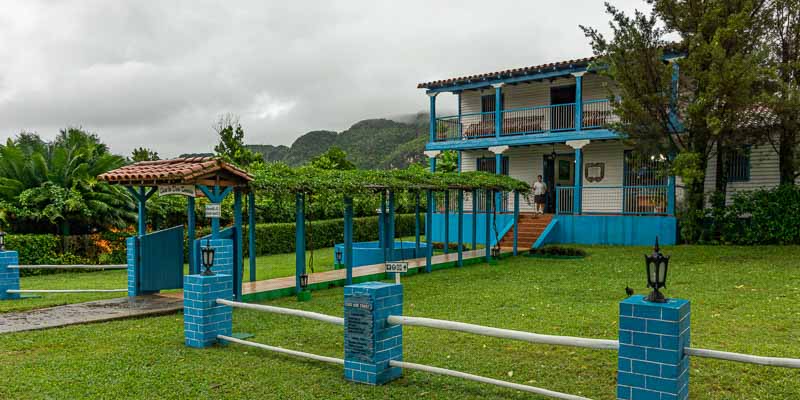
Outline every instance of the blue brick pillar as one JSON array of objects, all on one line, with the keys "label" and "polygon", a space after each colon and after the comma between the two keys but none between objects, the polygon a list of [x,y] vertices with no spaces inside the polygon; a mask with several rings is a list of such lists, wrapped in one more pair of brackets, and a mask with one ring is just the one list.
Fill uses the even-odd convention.
[{"label": "blue brick pillar", "polygon": [[619,344],[617,398],[627,400],[688,400],[689,367],[689,357],[684,354],[684,348],[690,345],[690,301],[672,298],[666,303],[653,303],[644,301],[644,296],[637,295],[620,302]]},{"label": "blue brick pillar", "polygon": [[228,279],[231,279],[231,291],[233,291],[234,261],[233,252],[233,239],[202,239],[195,242],[196,259],[199,265],[198,268],[200,272],[205,271],[202,262],[202,258],[201,249],[209,246],[215,250],[214,263],[211,269],[215,274],[220,274],[228,276]]},{"label": "blue brick pillar", "polygon": [[225,274],[217,274],[212,276],[194,275],[188,275],[184,277],[184,322],[185,344],[190,347],[201,348],[210,346],[218,342],[217,335],[225,335],[230,336],[232,332],[232,312],[231,307],[217,304],[215,300],[220,299],[231,300],[233,296],[232,291],[233,286],[232,276]]},{"label": "blue brick pillar", "polygon": [[126,260],[127,258],[127,280],[128,296],[136,296],[140,294],[138,289],[137,280],[138,268],[137,241],[137,237],[133,236],[126,239],[127,253]]},{"label": "blue brick pillar", "polygon": [[21,296],[17,293],[7,293],[6,290],[19,290],[20,286],[19,269],[11,269],[7,266],[14,265],[18,265],[18,255],[17,251],[0,251],[0,300],[18,299]]},{"label": "blue brick pillar", "polygon": [[344,290],[345,337],[345,378],[350,381],[374,385],[380,385],[400,377],[403,371],[399,368],[389,366],[389,360],[402,360],[402,325],[388,325],[387,318],[391,315],[402,316],[402,304],[403,298],[402,285],[377,282],[368,282],[355,285],[347,285]]}]

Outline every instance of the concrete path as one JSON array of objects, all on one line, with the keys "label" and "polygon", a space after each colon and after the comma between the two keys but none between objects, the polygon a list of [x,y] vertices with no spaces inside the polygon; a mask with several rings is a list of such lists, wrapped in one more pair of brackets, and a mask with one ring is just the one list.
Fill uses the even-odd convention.
[{"label": "concrete path", "polygon": [[4,313],[0,314],[0,333],[8,333],[51,328],[63,326],[138,317],[160,315],[181,311],[183,307],[183,299],[157,295],[133,297],[129,297],[94,301],[39,309],[22,312]]}]

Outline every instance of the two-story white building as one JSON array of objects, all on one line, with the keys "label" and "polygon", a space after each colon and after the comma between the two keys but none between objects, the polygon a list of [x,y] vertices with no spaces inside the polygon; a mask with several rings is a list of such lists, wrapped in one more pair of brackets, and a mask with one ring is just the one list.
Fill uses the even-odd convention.
[{"label": "two-story white building", "polygon": [[[527,214],[534,210],[532,202],[521,200],[520,246],[560,243],[651,245],[657,235],[663,244],[673,244],[677,241],[676,198],[680,201],[676,179],[656,172],[662,157],[639,158],[623,142],[621,135],[607,127],[615,119],[609,99],[609,90],[614,83],[589,68],[592,57],[560,62],[420,83],[417,87],[425,90],[430,102],[430,137],[425,152],[431,159],[431,168],[435,170],[436,158],[443,150],[458,151],[460,171],[479,170],[509,175],[532,184],[540,174],[548,187],[544,217]],[[729,192],[778,185],[777,157],[770,145],[749,147],[731,160]],[[506,241],[513,228],[511,196],[505,196],[494,224],[502,241]],[[452,231],[454,218],[445,218],[443,214],[455,208],[439,199],[433,227],[434,241],[444,240],[445,220]],[[458,111],[455,115],[443,116],[435,114],[437,98],[447,95],[457,96]],[[479,214],[477,219],[466,218],[480,226],[486,223],[481,199],[475,203],[468,194],[465,210]],[[707,175],[708,189],[712,191],[715,171],[713,159]],[[483,230],[466,227],[466,234]],[[456,232],[447,232],[453,238]]]}]

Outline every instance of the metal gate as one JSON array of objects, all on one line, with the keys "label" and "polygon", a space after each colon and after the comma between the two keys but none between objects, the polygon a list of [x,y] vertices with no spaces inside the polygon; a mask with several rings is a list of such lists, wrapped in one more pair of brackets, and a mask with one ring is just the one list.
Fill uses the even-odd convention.
[{"label": "metal gate", "polygon": [[141,236],[138,241],[139,266],[138,271],[138,284],[140,292],[154,292],[167,289],[177,289],[183,287],[183,263],[184,251],[183,247],[184,233],[183,226],[178,226]]}]

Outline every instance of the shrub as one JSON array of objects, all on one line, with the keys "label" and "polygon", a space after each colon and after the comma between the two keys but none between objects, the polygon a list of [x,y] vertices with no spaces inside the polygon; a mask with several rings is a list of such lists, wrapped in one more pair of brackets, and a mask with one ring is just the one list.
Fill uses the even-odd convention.
[{"label": "shrub", "polygon": [[538,256],[561,257],[584,257],[588,254],[584,250],[577,248],[566,247],[556,246],[545,246],[540,248],[534,248],[530,249],[529,254],[531,256]]}]

